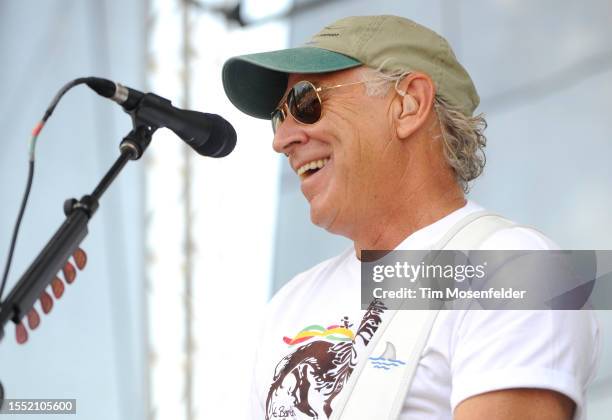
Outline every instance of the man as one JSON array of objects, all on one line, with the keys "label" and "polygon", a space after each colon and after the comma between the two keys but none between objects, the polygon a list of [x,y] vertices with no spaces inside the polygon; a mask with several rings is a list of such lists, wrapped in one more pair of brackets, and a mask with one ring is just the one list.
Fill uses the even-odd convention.
[{"label": "man", "polygon": [[[224,65],[223,80],[227,95],[237,108],[254,117],[271,118],[274,132],[273,149],[285,155],[301,181],[301,190],[309,203],[312,222],[330,232],[351,238],[354,248],[295,277],[271,300],[258,351],[253,392],[252,418],[281,419],[330,418],[338,408],[351,376],[383,320],[386,308],[377,302],[366,311],[360,309],[360,258],[363,250],[436,249],[452,227],[483,208],[465,199],[468,183],[480,174],[484,165],[484,118],[472,115],[480,100],[470,77],[455,57],[448,43],[435,32],[395,15],[344,18],[324,28],[304,47],[232,58]],[[584,417],[585,388],[594,374],[598,334],[596,324],[589,312],[515,311],[441,311],[430,329],[408,393],[401,405],[401,419],[566,419]],[[477,241],[479,249],[555,249],[555,243],[533,229],[508,225]]]}]

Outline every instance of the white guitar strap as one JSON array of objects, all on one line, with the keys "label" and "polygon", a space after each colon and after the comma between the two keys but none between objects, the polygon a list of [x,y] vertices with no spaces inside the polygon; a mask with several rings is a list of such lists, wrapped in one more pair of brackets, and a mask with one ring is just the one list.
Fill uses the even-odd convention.
[{"label": "white guitar strap", "polygon": [[[396,420],[399,416],[414,376],[420,358],[439,310],[385,310],[385,318],[363,352],[359,353],[359,361],[345,387],[334,405],[331,420]],[[432,249],[465,250],[478,249],[481,244],[496,231],[517,225],[510,221],[490,212],[482,211],[470,214],[456,223]]]}]

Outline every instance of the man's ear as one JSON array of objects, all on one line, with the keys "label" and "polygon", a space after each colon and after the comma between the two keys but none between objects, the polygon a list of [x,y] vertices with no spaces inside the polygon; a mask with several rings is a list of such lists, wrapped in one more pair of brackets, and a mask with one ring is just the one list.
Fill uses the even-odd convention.
[{"label": "man's ear", "polygon": [[396,91],[397,95],[394,100],[393,111],[394,121],[398,138],[404,139],[409,137],[423,127],[433,111],[433,103],[435,96],[435,85],[429,76],[421,73],[410,73],[396,85]]}]

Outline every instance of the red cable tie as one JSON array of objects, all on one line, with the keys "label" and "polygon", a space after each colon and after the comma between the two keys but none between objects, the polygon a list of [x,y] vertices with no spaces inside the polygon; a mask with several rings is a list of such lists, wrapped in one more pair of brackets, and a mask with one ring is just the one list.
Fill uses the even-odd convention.
[{"label": "red cable tie", "polygon": [[34,128],[32,132],[32,136],[35,137],[39,135],[44,125],[44,124],[41,120]]}]

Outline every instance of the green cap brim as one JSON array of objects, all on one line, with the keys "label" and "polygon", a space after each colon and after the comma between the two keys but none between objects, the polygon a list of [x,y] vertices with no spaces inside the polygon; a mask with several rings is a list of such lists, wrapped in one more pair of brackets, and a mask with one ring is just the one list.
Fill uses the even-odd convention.
[{"label": "green cap brim", "polygon": [[224,89],[231,102],[241,111],[255,118],[270,119],[272,113],[285,92],[289,73],[323,73],[353,68],[361,65],[362,63],[348,56],[317,47],[299,47],[288,49],[233,57],[225,63],[222,72],[222,77]]}]

